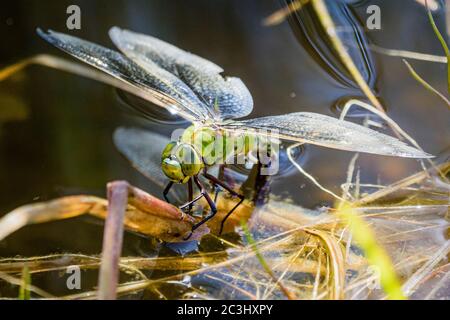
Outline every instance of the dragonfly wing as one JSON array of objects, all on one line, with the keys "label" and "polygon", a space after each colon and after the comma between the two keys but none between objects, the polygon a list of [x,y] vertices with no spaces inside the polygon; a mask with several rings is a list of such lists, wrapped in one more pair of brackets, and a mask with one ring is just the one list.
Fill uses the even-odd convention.
[{"label": "dragonfly wing", "polygon": [[253,100],[249,91],[243,82],[239,78],[233,77],[224,77],[220,74],[225,70],[213,63],[196,55],[189,53],[159,39],[149,36],[121,29],[117,27],[112,27],[109,33],[112,40],[115,44],[125,55],[145,69],[147,63],[155,63],[162,68],[178,77],[192,89],[202,102],[206,104],[213,114],[217,115],[220,119],[230,119],[243,117],[249,115],[253,108]]},{"label": "dragonfly wing", "polygon": [[109,49],[93,43],[68,35],[52,31],[44,32],[38,28],[37,32],[42,38],[63,51],[127,84],[132,89],[128,91],[167,109],[170,111],[179,113],[181,116],[191,121],[205,119],[207,115],[205,111],[206,107],[200,102],[198,98],[186,84],[175,76],[154,63],[148,62],[144,68],[118,52]]},{"label": "dragonfly wing", "polygon": [[153,132],[135,128],[131,128],[119,127],[114,133],[113,139],[116,147],[130,162],[133,166],[136,169],[145,176],[153,181],[162,187],[169,181],[164,175],[161,169],[161,154],[165,147],[169,142],[168,138]]},{"label": "dragonfly wing", "polygon": [[[168,178],[163,173],[161,167],[161,156],[162,152],[170,140],[169,138],[153,132],[141,129],[120,127],[114,133],[113,140],[116,147],[120,152],[132,165],[136,169],[142,174],[161,188],[161,192],[169,182]],[[176,201],[182,203],[187,201],[187,193],[185,185],[174,185],[169,196]]]},{"label": "dragonfly wing", "polygon": [[[276,116],[266,117],[228,123],[223,125],[223,128],[227,130],[244,131],[247,129],[257,130],[258,135],[268,135],[272,137],[286,140],[312,144],[330,148],[349,151],[391,156],[414,158],[431,158],[432,156],[422,151],[408,145],[395,138],[351,122],[341,120],[328,116],[315,113],[302,112]],[[270,132],[263,130],[273,130]]]}]

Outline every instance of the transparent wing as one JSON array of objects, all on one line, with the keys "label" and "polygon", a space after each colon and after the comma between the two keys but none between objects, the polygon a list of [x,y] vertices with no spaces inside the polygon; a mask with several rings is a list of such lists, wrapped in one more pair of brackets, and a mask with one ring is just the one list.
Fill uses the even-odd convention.
[{"label": "transparent wing", "polygon": [[[161,195],[164,188],[169,182],[168,178],[163,173],[161,167],[161,156],[162,152],[170,140],[169,138],[153,132],[141,129],[120,127],[114,132],[113,139],[115,146],[120,152],[132,165],[136,169],[142,174],[161,188]],[[170,195],[171,199],[181,203],[187,201],[187,189],[185,185],[175,185],[172,189]]]},{"label": "transparent wing", "polygon": [[113,138],[116,147],[131,163],[139,172],[162,187],[168,183],[168,179],[164,175],[161,169],[161,154],[166,145],[169,143],[170,139],[162,135],[141,129],[121,127],[115,130]]},{"label": "transparent wing", "polygon": [[208,115],[207,107],[202,103],[190,88],[174,75],[158,66],[150,61],[145,64],[145,68],[138,65],[126,57],[119,53],[96,44],[71,36],[51,31],[46,33],[39,29],[37,31],[41,37],[56,47],[66,52],[84,62],[99,69],[115,78],[120,80],[128,85],[130,92],[167,109],[172,112],[177,112],[183,117],[191,121],[206,119]]},{"label": "transparent wing", "polygon": [[163,41],[153,37],[113,27],[109,33],[112,40],[115,44],[125,55],[145,69],[150,73],[146,66],[149,63],[155,63],[162,68],[176,76],[189,86],[201,100],[208,106],[212,113],[221,119],[230,119],[244,117],[251,113],[253,106],[253,100],[249,91],[243,82],[239,78],[231,77],[224,77],[220,74],[225,70],[213,63],[196,55],[189,53]]},{"label": "transparent wing", "polygon": [[[246,129],[258,130],[258,135],[269,135],[276,138],[322,146],[330,148],[356,152],[370,153],[374,154],[413,158],[431,158],[432,156],[424,152],[409,146],[397,139],[362,126],[346,121],[341,120],[321,114],[303,112],[305,113],[295,113],[278,116],[273,116],[228,123],[222,125],[224,129],[228,130],[243,131]],[[265,132],[262,130],[272,130],[272,132]]]}]

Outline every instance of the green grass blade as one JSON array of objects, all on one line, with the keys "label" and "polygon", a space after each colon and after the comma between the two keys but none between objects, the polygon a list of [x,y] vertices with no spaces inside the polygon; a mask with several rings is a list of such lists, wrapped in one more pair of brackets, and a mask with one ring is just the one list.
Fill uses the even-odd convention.
[{"label": "green grass blade", "polygon": [[20,286],[18,299],[21,300],[30,300],[31,297],[29,287],[31,283],[31,278],[28,266],[26,265],[25,265],[22,271],[21,285]]},{"label": "green grass blade", "polygon": [[256,243],[251,234],[248,228],[246,223],[242,221],[241,223],[246,239],[258,260],[262,267],[279,287],[280,289],[285,295],[289,300],[295,300],[296,298],[290,291],[285,288],[273,272],[269,265],[267,263],[262,255],[259,250]]},{"label": "green grass blade", "polygon": [[450,65],[449,60],[450,62],[450,51],[446,42],[444,38],[438,28],[436,24],[432,14],[427,4],[427,9],[428,17],[434,32],[436,35],[444,50],[445,54],[447,58],[447,84],[449,94],[450,92]]},{"label": "green grass blade", "polygon": [[376,267],[379,272],[379,280],[382,287],[390,300],[402,300],[407,299],[403,293],[401,283],[396,273],[395,269],[389,256],[384,249],[384,248],[377,243],[376,236],[372,229],[364,220],[352,207],[345,205],[340,205],[338,211],[338,213],[349,225],[354,238],[359,245],[363,250],[368,261],[371,265]]},{"label": "green grass blade", "polygon": [[448,108],[450,109],[450,101],[441,93],[433,87],[421,77],[407,61],[403,59],[403,61],[407,67],[412,76],[422,85],[428,90],[436,95],[440,98],[446,103]]}]

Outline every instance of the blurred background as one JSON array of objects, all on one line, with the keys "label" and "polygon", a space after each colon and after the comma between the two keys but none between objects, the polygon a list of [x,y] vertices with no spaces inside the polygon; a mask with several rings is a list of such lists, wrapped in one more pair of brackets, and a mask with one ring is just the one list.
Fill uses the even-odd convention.
[{"label": "blurred background", "polygon": [[[0,66],[4,66],[35,54],[48,53],[69,58],[39,38],[35,31],[37,27],[68,33],[113,48],[107,32],[114,25],[154,36],[208,59],[223,67],[228,75],[240,77],[253,94],[255,105],[252,117],[281,114],[300,111],[309,111],[336,116],[336,102],[349,97],[361,97],[361,93],[318,63],[317,54],[303,44],[294,23],[286,21],[274,26],[265,26],[262,20],[286,5],[284,1],[268,0],[198,0],[192,1],[164,0],[104,0],[86,1],[17,0],[0,2]],[[115,89],[94,81],[38,66],[33,66],[0,83],[0,216],[21,205],[72,194],[90,194],[104,196],[106,183],[111,180],[124,179],[160,197],[162,191],[133,169],[114,147],[112,137],[115,127],[129,123],[167,134],[178,127],[141,119],[131,114]],[[440,100],[421,87],[409,74],[401,59],[385,56],[372,52],[374,88],[392,118],[428,152],[437,155],[445,153],[450,144],[450,116],[447,108]],[[349,6],[357,23],[367,20],[366,8],[371,4],[379,5],[382,13],[382,30],[367,31],[367,42],[383,47],[443,55],[442,49],[431,28],[423,5],[414,0],[375,0],[371,1],[353,1]],[[98,253],[101,249],[102,226],[84,217],[72,220],[25,228],[0,243],[0,256],[33,255],[69,251],[73,252]],[[353,153],[308,146],[299,159],[304,168],[324,185],[338,193],[346,177],[346,170]],[[389,184],[421,169],[418,161],[367,155],[360,155],[361,183]],[[293,169],[273,179],[272,188],[274,195],[295,199],[296,203],[311,208],[333,204],[332,200]],[[446,92],[446,64],[412,61],[416,71],[441,92]],[[70,31],[66,29],[67,7],[73,3],[81,8],[81,30]],[[139,254],[148,240],[129,234],[124,254]],[[445,31],[445,13],[443,8],[434,14],[440,28]]]}]

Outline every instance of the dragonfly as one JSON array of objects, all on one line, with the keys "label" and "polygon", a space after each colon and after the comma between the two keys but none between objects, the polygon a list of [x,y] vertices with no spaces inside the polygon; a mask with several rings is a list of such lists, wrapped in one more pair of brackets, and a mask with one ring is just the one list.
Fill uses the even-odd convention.
[{"label": "dragonfly", "polygon": [[[301,112],[241,120],[251,114],[254,102],[251,93],[240,78],[223,75],[224,71],[220,66],[206,59],[151,36],[114,27],[109,30],[110,37],[119,50],[115,50],[69,35],[50,30],[45,32],[38,28],[37,33],[49,43],[107,75],[109,83],[182,117],[192,123],[176,140],[168,143],[163,150],[160,160],[161,172],[168,178],[168,183],[163,193],[165,199],[169,202],[168,195],[174,184],[188,184],[189,201],[179,208],[190,210],[197,201],[204,198],[209,205],[210,211],[203,219],[192,227],[192,232],[214,217],[217,212],[216,204],[207,191],[199,176],[207,179],[215,186],[227,190],[231,196],[239,198],[239,203],[223,218],[222,225],[242,202],[244,197],[214,175],[207,171],[232,155],[259,153],[261,146],[270,148],[271,142],[307,143],[333,149],[389,156],[412,158],[431,158],[431,155],[390,136],[357,124],[318,113]],[[130,161],[138,167],[146,161],[146,150],[136,149],[127,155]],[[141,139],[131,131],[123,131],[116,139],[122,139],[122,146],[127,146],[127,139]],[[198,195],[194,197],[193,185],[198,186]],[[149,140],[148,149],[153,144]],[[256,162],[262,161],[258,155]],[[263,144],[259,142],[267,138]]]}]

